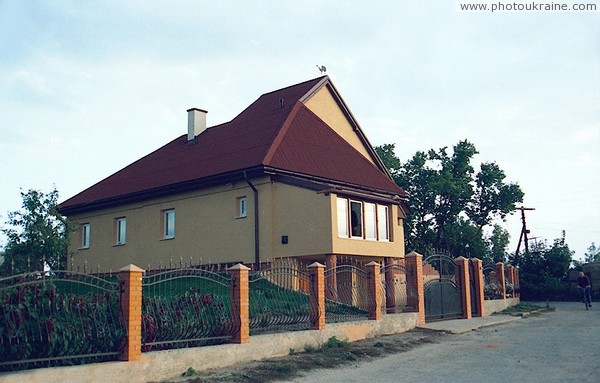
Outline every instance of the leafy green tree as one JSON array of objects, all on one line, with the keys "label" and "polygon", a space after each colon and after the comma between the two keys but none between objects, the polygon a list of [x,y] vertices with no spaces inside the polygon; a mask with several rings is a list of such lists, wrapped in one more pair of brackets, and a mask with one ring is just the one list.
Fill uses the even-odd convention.
[{"label": "leafy green tree", "polygon": [[594,242],[592,242],[592,243],[585,254],[584,262],[587,263],[596,262],[600,262],[600,249],[596,246]]},{"label": "leafy green tree", "polygon": [[523,200],[523,193],[518,185],[505,182],[505,173],[494,163],[483,163],[477,173],[471,163],[474,156],[478,153],[474,145],[465,139],[455,145],[450,153],[447,147],[426,152],[420,151],[403,164],[394,154],[394,145],[386,144],[375,149],[398,184],[408,192],[410,213],[405,222],[405,236],[407,249],[427,253],[434,249],[445,250],[453,254],[467,254],[483,258],[486,252],[483,228],[491,224],[494,219],[503,219],[516,208],[515,204]]},{"label": "leafy green tree", "polygon": [[0,267],[0,274],[5,275],[30,271],[42,271],[46,266],[52,269],[64,268],[68,244],[68,240],[66,218],[60,215],[57,210],[57,204],[59,195],[56,189],[46,194],[37,190],[32,189],[25,193],[21,192],[23,211],[8,212],[8,219],[6,223],[10,227],[1,229],[7,238],[7,242],[4,249],[4,261]]},{"label": "leafy green tree", "polygon": [[374,148],[376,152],[386,167],[388,171],[396,183],[398,178],[401,167],[401,163],[398,157],[397,158],[394,151],[395,149],[395,144],[383,144],[385,145],[377,146]]},{"label": "leafy green tree", "polygon": [[508,254],[506,250],[508,246],[510,240],[510,236],[507,230],[501,226],[496,223],[493,228],[492,234],[486,239],[487,247],[487,251],[486,260],[494,263],[501,262],[506,263],[508,260]]},{"label": "leafy green tree", "polygon": [[574,252],[570,250],[565,240],[565,236],[563,231],[563,235],[560,239],[555,239],[552,246],[548,246],[546,242],[540,242],[533,246],[530,252],[523,254],[519,262],[522,298],[526,300],[531,299],[546,299],[567,298],[569,294],[568,272],[571,264]]}]

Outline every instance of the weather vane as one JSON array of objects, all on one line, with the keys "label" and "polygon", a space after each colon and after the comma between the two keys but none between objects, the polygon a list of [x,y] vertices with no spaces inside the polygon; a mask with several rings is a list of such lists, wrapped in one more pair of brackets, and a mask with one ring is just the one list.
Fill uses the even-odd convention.
[{"label": "weather vane", "polygon": [[326,71],[326,67],[324,66],[316,65],[318,69],[321,73],[322,74],[324,74]]}]

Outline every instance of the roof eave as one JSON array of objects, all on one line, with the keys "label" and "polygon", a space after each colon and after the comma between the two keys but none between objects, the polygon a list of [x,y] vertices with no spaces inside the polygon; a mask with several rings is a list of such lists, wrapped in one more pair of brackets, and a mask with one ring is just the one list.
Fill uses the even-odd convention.
[{"label": "roof eave", "polygon": [[202,188],[220,185],[235,181],[244,180],[246,176],[257,177],[264,174],[263,166],[255,166],[227,173],[219,174],[212,176],[164,186],[152,189],[145,190],[93,201],[88,203],[69,205],[65,206],[61,204],[57,207],[60,213],[67,216],[129,204],[169,195],[194,191]]}]

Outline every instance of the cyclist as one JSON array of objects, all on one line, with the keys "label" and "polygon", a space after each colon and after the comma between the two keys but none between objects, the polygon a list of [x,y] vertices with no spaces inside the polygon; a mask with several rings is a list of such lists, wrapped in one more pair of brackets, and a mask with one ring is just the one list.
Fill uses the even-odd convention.
[{"label": "cyclist", "polygon": [[589,307],[591,307],[591,286],[589,278],[583,273],[585,272],[579,272],[579,275],[577,279],[578,286],[581,292],[582,297],[585,304],[586,300],[587,300]]}]

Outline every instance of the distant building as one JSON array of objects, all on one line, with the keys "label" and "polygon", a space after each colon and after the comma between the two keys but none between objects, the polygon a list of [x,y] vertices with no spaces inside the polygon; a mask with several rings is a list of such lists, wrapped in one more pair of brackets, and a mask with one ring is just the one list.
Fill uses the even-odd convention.
[{"label": "distant building", "polygon": [[[196,108],[188,110],[188,132],[60,204],[59,209],[76,227],[71,239],[69,267],[104,271],[115,270],[131,263],[144,268],[157,268],[170,262],[263,264],[277,258],[293,258],[300,262],[322,262],[333,266],[341,256],[352,257],[359,261],[384,261],[404,257],[403,219],[407,194],[395,184],[328,76],[315,79],[264,94],[229,122],[211,127],[206,127],[206,112]],[[127,150],[127,142],[116,142],[113,151],[105,155],[119,156],[119,152]]]}]

